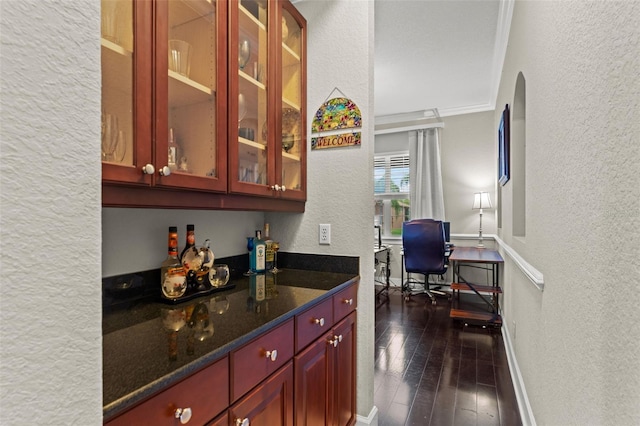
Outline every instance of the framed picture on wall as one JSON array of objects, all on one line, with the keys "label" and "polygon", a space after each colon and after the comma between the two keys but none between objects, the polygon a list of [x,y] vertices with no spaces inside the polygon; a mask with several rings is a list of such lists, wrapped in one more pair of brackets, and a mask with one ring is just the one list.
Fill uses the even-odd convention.
[{"label": "framed picture on wall", "polygon": [[498,139],[499,161],[498,169],[499,171],[499,184],[503,186],[509,181],[510,177],[510,125],[509,106],[508,103],[502,113],[498,130]]}]

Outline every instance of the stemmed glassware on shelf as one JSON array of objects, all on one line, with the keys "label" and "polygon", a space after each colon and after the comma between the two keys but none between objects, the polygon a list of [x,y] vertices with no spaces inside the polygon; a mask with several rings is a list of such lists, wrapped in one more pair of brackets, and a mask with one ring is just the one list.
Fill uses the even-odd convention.
[{"label": "stemmed glassware on shelf", "polygon": [[[247,249],[249,253],[249,256],[251,256],[251,253],[254,247],[254,238],[252,237],[247,237]],[[249,258],[249,267],[248,271],[244,273],[245,276],[249,276],[257,274],[255,272],[251,270],[251,261]]]},{"label": "stemmed glassware on shelf", "polygon": [[249,41],[245,39],[240,42],[238,50],[238,61],[240,69],[244,69],[248,62],[250,58],[251,53],[251,49]]},{"label": "stemmed glassware on shelf", "polygon": [[279,272],[281,271],[277,266],[277,255],[279,248],[279,243],[274,241],[273,243],[272,241],[272,249],[274,253],[273,268],[269,271],[274,274]]}]

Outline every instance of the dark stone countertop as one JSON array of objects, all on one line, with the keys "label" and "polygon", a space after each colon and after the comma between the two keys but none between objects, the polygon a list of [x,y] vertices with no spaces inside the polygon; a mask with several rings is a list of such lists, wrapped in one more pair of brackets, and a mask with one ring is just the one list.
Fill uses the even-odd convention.
[{"label": "dark stone countertop", "polygon": [[[264,301],[256,292],[255,277],[233,277],[229,283],[236,287],[175,305],[171,305],[157,301],[140,301],[123,309],[103,313],[103,415],[106,420],[133,406],[161,390],[199,370],[260,334],[286,321],[314,304],[319,297],[335,293],[359,279],[357,273],[336,273],[287,268],[278,274],[267,274]],[[214,333],[200,341],[210,330],[202,327],[205,321],[189,323],[190,315],[196,310],[206,317],[205,307]],[[180,328],[173,336],[174,360],[170,359],[170,345],[171,327]]]}]

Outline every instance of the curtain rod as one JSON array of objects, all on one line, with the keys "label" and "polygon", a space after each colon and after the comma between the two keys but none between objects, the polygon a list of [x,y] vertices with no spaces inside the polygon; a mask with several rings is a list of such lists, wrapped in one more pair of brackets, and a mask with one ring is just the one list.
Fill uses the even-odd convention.
[{"label": "curtain rod", "polygon": [[421,124],[417,125],[392,128],[382,129],[378,130],[374,130],[374,136],[379,135],[393,133],[399,133],[408,131],[425,129],[434,128],[443,128],[445,123],[439,122],[437,123],[425,124]]}]

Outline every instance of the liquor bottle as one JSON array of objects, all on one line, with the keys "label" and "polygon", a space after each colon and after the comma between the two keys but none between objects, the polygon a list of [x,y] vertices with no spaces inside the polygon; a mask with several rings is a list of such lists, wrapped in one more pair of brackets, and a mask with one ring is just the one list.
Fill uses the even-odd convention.
[{"label": "liquor bottle", "polygon": [[180,255],[180,260],[183,261],[186,252],[195,247],[195,240],[194,225],[192,224],[188,224],[186,228],[186,243],[184,248]]},{"label": "liquor bottle", "polygon": [[185,270],[177,256],[177,243],[178,235],[176,226],[169,227],[168,242],[168,257],[161,263],[161,286],[163,295],[167,298],[171,299],[175,299],[184,295],[187,287]]},{"label": "liquor bottle", "polygon": [[256,236],[254,239],[253,249],[251,250],[250,257],[250,270],[255,273],[265,273],[266,253],[266,244],[262,239],[261,230],[256,230]]},{"label": "liquor bottle", "polygon": [[265,263],[265,267],[268,272],[273,268],[274,258],[274,253],[272,245],[273,241],[270,237],[270,227],[269,223],[265,223],[264,228],[264,241],[266,245]]},{"label": "liquor bottle", "polygon": [[173,171],[177,170],[178,166],[177,167],[178,157],[178,146],[175,140],[173,128],[170,128],[169,132],[168,149],[168,166],[172,172]]}]

